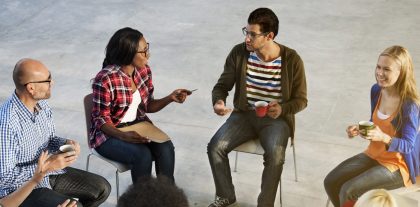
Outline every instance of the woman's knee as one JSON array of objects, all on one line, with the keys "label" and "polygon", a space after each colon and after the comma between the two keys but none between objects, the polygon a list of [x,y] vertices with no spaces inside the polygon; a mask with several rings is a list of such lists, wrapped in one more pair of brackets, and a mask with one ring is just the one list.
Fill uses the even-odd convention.
[{"label": "woman's knee", "polygon": [[349,200],[357,200],[357,198],[361,195],[360,190],[360,189],[351,182],[347,182],[343,184],[340,190],[339,196],[340,200],[341,205],[342,204]]}]

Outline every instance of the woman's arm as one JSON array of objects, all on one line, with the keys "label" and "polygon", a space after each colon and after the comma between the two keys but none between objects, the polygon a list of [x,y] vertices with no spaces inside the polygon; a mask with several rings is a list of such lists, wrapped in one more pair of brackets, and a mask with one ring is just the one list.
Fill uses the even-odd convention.
[{"label": "woman's arm", "polygon": [[190,91],[186,89],[177,89],[172,92],[172,93],[165,97],[161,99],[155,99],[151,100],[148,104],[147,111],[148,113],[152,113],[160,111],[162,109],[172,102],[183,103],[185,100],[187,96],[191,94],[191,91]]}]

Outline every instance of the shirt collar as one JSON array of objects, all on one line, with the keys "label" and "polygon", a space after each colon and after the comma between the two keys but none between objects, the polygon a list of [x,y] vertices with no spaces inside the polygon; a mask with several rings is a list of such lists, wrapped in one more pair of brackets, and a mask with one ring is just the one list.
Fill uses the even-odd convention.
[{"label": "shirt collar", "polygon": [[12,96],[12,103],[17,106],[17,112],[22,118],[26,120],[29,119],[35,122],[35,118],[39,113],[43,109],[39,103],[36,104],[34,108],[34,112],[31,112],[23,103],[19,98],[16,93],[15,91]]}]

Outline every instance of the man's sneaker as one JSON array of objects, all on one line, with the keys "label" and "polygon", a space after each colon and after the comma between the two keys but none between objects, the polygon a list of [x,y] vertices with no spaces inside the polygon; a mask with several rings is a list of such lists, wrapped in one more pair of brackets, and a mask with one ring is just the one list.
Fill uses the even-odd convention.
[{"label": "man's sneaker", "polygon": [[219,197],[220,196],[216,196],[216,198],[214,202],[207,207],[232,207],[237,206],[237,205],[236,201],[229,201],[228,199]]}]

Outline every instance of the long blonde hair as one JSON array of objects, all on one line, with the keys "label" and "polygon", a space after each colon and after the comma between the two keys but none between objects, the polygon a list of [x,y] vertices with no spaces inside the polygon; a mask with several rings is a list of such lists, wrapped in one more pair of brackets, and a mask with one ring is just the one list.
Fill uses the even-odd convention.
[{"label": "long blonde hair", "polygon": [[367,192],[362,195],[357,201],[354,206],[355,207],[397,207],[398,205],[393,196],[387,191],[383,189],[375,189]]},{"label": "long blonde hair", "polygon": [[400,101],[399,105],[397,109],[398,113],[398,117],[397,129],[400,129],[402,124],[402,111],[403,103],[407,101],[411,101],[420,106],[420,97],[417,89],[416,82],[414,75],[414,67],[411,56],[406,48],[401,46],[395,45],[385,49],[379,56],[386,56],[391,58],[395,61],[401,66],[400,70],[400,74],[395,84],[394,85],[400,97]]}]

